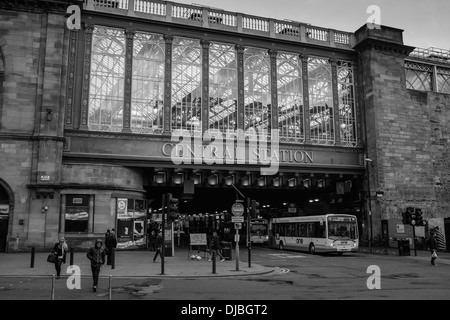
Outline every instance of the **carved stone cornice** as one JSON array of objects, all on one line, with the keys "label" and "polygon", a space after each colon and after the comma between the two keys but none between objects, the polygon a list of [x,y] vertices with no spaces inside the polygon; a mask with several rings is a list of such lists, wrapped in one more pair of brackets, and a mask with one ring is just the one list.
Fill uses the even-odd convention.
[{"label": "carved stone cornice", "polygon": [[271,60],[272,58],[272,60],[277,58],[278,52],[277,50],[271,50],[273,49],[269,50],[268,49],[268,53],[270,57]]},{"label": "carved stone cornice", "polygon": [[367,51],[375,51],[384,53],[399,57],[405,57],[409,55],[415,48],[415,47],[405,45],[401,44],[374,39],[369,38],[356,45],[354,48],[357,53],[361,54]]},{"label": "carved stone cornice", "polygon": [[235,48],[237,53],[239,54],[243,54],[245,50],[246,47],[242,45],[236,45]]}]

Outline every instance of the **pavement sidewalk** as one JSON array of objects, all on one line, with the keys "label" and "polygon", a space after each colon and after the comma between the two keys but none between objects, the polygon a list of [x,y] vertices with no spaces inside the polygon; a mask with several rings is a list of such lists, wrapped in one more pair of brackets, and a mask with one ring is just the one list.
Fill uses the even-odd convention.
[{"label": "pavement sidewalk", "polygon": [[[184,248],[175,248],[175,255],[166,257],[167,261],[164,264],[164,274],[162,274],[161,261],[159,256],[153,264],[154,251],[117,251],[115,261],[115,269],[105,264],[102,268],[101,273],[102,276],[110,275],[114,277],[165,277],[169,278],[178,277],[188,278],[193,277],[219,277],[242,276],[257,275],[269,273],[275,269],[252,263],[250,269],[247,262],[240,261],[237,263],[235,258],[222,262],[216,258],[216,264],[215,273],[213,273],[213,263],[204,258],[203,253],[199,254],[202,258],[201,261],[189,259],[188,249]],[[49,263],[46,261],[48,254],[43,252],[35,253],[34,266],[35,267],[31,268],[31,252],[26,253],[0,253],[0,276],[52,276],[55,272],[54,264]],[[91,275],[90,262],[86,256],[86,252],[74,252],[73,259],[73,264],[80,267],[81,275]],[[68,253],[66,259],[66,264],[63,264],[61,276],[69,275],[65,272],[70,263],[70,253]]]},{"label": "pavement sidewalk", "polygon": [[[431,255],[430,251],[426,250],[418,250],[414,251],[414,249],[410,249],[409,255],[399,256],[399,258],[412,259],[412,260],[429,261],[431,260]],[[386,252],[386,249],[377,247],[372,248],[372,252],[369,251],[369,248],[365,247],[361,247],[358,252],[362,254],[385,255],[398,255],[398,249],[394,248],[389,248]],[[444,252],[438,252],[438,257],[435,264],[443,264],[450,265],[450,253]]]}]

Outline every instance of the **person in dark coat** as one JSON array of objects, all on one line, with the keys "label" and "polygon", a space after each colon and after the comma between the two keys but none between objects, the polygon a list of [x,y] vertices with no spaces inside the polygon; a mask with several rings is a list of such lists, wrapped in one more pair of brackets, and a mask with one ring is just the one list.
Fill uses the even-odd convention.
[{"label": "person in dark coat", "polygon": [[59,242],[54,245],[52,252],[56,254],[57,258],[56,262],[55,263],[55,269],[57,273],[57,277],[55,278],[59,279],[60,278],[61,268],[62,264],[66,262],[66,253],[68,250],[68,246],[66,242],[65,241],[64,237],[59,238]]},{"label": "person in dark coat", "polygon": [[221,262],[226,261],[220,252],[220,240],[218,234],[214,230],[213,235],[211,242],[211,247],[212,253],[214,252],[217,257],[217,255],[221,258]]},{"label": "person in dark coat", "polygon": [[108,238],[111,234],[110,228],[109,230],[108,228],[105,234],[105,245],[106,243],[106,242]]},{"label": "person in dark coat", "polygon": [[435,262],[435,261],[437,258],[437,237],[436,233],[434,233],[431,235],[430,242],[431,262],[431,263],[433,266],[437,266],[437,264]]},{"label": "person in dark coat", "polygon": [[113,249],[117,247],[117,240],[115,232],[115,229],[112,229],[107,238],[106,236],[105,243],[107,259],[107,265],[111,265],[112,261]]},{"label": "person in dark coat", "polygon": [[[163,248],[163,241],[161,232],[158,232],[157,237],[156,235],[155,243],[156,251],[153,260],[154,264],[156,261],[157,256],[159,255],[162,261],[162,255],[161,251]],[[166,259],[163,261],[167,261]]]},{"label": "person in dark coat", "polygon": [[103,245],[102,241],[99,239],[95,241],[95,246],[90,248],[87,253],[87,258],[90,260],[93,279],[93,291],[96,292],[98,283],[99,275],[101,267],[105,262],[105,251],[102,245]]},{"label": "person in dark coat", "polygon": [[153,230],[152,230],[150,235],[149,236],[149,246],[151,251],[156,251],[157,247],[156,249],[156,241],[157,235],[155,231]]}]

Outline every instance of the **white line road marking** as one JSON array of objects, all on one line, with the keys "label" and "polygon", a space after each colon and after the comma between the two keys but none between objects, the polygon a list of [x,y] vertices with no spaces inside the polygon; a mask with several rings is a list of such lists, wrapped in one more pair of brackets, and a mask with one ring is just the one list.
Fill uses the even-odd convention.
[{"label": "white line road marking", "polygon": [[270,256],[274,256],[280,258],[305,258],[305,256],[301,255],[297,255],[282,253],[278,253],[274,254],[267,254]]}]

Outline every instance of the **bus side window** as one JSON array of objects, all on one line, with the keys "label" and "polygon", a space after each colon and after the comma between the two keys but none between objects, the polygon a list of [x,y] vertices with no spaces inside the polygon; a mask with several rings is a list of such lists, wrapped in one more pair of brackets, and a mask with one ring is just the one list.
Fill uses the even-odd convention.
[{"label": "bus side window", "polygon": [[306,237],[307,235],[307,227],[306,223],[300,223],[300,237]]},{"label": "bus side window", "polygon": [[308,223],[308,229],[307,233],[308,237],[315,237],[314,223]]},{"label": "bus side window", "polygon": [[324,238],[326,237],[325,232],[325,226],[323,223],[321,226],[320,222],[315,222],[314,224],[315,230],[315,237],[320,238]]}]

